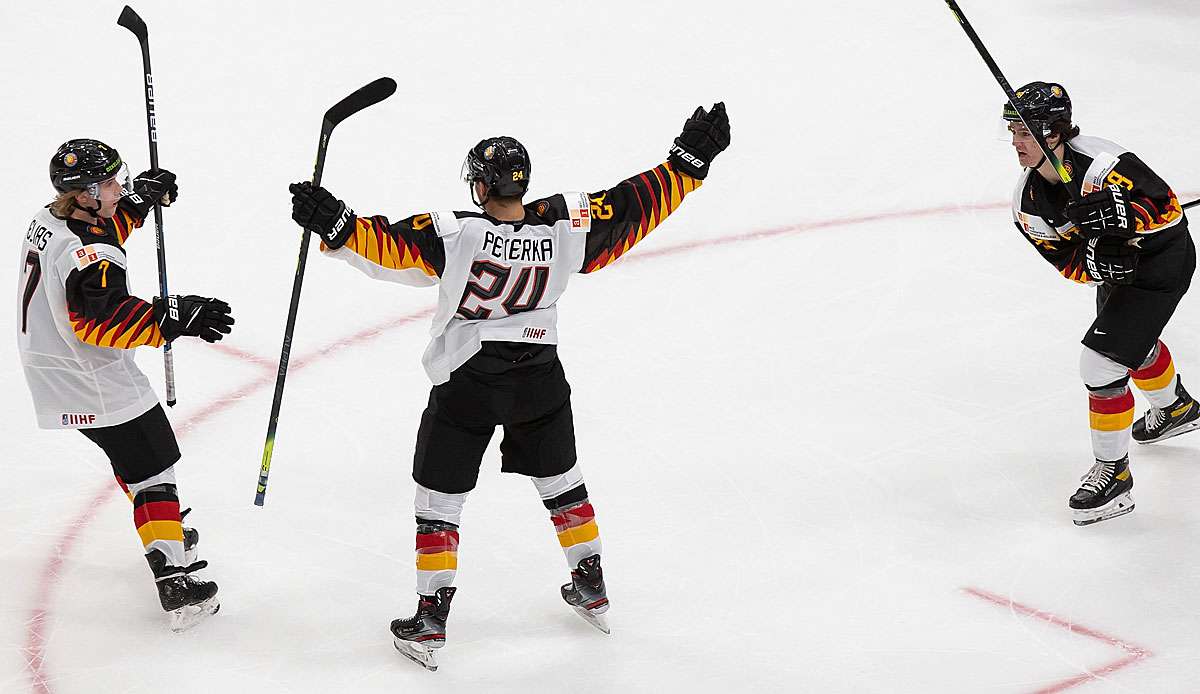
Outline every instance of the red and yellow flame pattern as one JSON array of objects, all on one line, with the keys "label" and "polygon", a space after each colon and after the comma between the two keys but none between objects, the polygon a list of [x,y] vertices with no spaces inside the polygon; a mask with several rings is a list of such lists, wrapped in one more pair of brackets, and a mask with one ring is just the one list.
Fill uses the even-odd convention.
[{"label": "red and yellow flame pattern", "polygon": [[[434,267],[424,258],[418,245],[405,239],[400,235],[390,230],[388,220],[380,215],[375,217],[357,218],[356,227],[343,246],[373,263],[389,269],[400,270],[415,268],[431,277],[437,275]],[[400,223],[419,231],[429,224],[429,215],[418,215]]]},{"label": "red and yellow flame pattern", "polygon": [[670,163],[666,162],[650,170],[625,180],[613,190],[591,196],[593,200],[605,200],[615,208],[609,219],[593,211],[590,238],[602,238],[605,232],[610,232],[602,245],[598,247],[590,243],[582,272],[589,273],[610,265],[643,239],[681,205],[684,198],[702,185],[702,181],[675,171]]}]

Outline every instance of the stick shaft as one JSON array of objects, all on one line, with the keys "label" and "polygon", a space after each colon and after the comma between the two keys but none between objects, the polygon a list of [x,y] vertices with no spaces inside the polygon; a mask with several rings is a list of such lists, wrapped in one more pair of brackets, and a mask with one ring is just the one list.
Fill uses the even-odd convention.
[{"label": "stick shaft", "polygon": [[1048,161],[1052,164],[1066,188],[1072,200],[1079,200],[1079,194],[1071,184],[1072,178],[1060,159],[1047,144],[1040,127],[1034,128],[1025,120],[1025,116],[1017,106],[1017,97],[1014,90],[959,6],[957,0],[944,0],[994,77],[1004,91],[1009,102],[1021,118],[1023,124],[1034,137],[1039,147]]},{"label": "stick shaft", "polygon": [[[286,325],[283,340],[275,388],[256,490],[255,506],[264,506],[270,468],[290,357],[292,342],[310,242],[310,231],[303,230]],[[351,115],[392,95],[396,89],[396,82],[389,78],[380,78],[366,85],[340,101],[328,110],[323,119],[312,179],[313,187],[320,186],[330,137],[335,127],[343,120]]]},{"label": "stick shaft", "polygon": [[[118,24],[130,30],[138,40],[141,52],[144,76],[144,91],[150,164],[152,169],[157,169],[159,165],[158,154],[154,86],[150,58],[148,35],[144,22],[130,7],[126,6],[118,20]],[[161,204],[155,200],[153,209],[155,222],[155,238],[159,285],[159,294],[164,302],[169,297],[167,274],[165,245]],[[168,406],[173,406],[177,403],[172,343],[168,340],[163,347],[165,387],[165,398]]]}]

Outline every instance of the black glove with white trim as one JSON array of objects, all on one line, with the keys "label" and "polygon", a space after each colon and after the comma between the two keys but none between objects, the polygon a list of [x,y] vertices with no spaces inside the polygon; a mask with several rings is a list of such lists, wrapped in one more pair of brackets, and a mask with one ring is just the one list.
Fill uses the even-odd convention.
[{"label": "black glove with white trim", "polygon": [[289,190],[292,194],[292,219],[302,227],[319,235],[328,248],[337,249],[344,245],[349,236],[356,227],[356,217],[350,209],[323,187],[313,186],[311,182],[306,181],[289,185]]},{"label": "black glove with white trim", "polygon": [[190,336],[199,337],[209,343],[217,342],[230,333],[235,322],[232,316],[229,304],[222,300],[191,295],[170,295],[165,302],[160,297],[156,297],[153,302],[154,314],[164,338],[169,342],[181,336]]},{"label": "black glove with white trim", "polygon": [[165,169],[150,169],[138,175],[132,182],[133,191],[124,194],[119,203],[128,211],[139,219],[145,219],[156,202],[165,207],[170,205],[178,198],[178,187],[175,174]]},{"label": "black glove with white trim", "polygon": [[1140,254],[1139,247],[1129,245],[1138,242],[1142,239],[1128,239],[1121,237],[1109,236],[1091,238],[1086,243],[1086,267],[1088,275],[1094,280],[1115,285],[1128,285],[1133,283]]},{"label": "black glove with white trim", "polygon": [[702,181],[706,176],[712,159],[727,148],[730,142],[730,126],[724,103],[718,101],[709,112],[702,107],[698,107],[691,117],[684,124],[682,133],[675,140],[669,152],[668,159],[678,171]]},{"label": "black glove with white trim", "polygon": [[1079,200],[1068,203],[1064,211],[1064,216],[1076,225],[1083,237],[1090,240],[1109,233],[1131,239],[1136,233],[1134,222],[1127,200],[1127,192],[1118,185],[1112,184],[1105,189],[1088,194]]}]

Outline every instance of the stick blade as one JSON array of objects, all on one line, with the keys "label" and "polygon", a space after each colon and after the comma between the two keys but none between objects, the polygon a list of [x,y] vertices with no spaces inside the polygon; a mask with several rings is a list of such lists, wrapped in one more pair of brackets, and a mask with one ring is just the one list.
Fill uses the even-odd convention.
[{"label": "stick blade", "polygon": [[148,36],[148,29],[143,19],[130,6],[126,5],[119,16],[117,24],[129,30],[141,41],[145,41]]},{"label": "stick blade", "polygon": [[397,89],[397,83],[391,77],[382,77],[362,87],[341,100],[327,111],[324,117],[326,129],[330,129],[357,112],[382,101],[394,94]]}]

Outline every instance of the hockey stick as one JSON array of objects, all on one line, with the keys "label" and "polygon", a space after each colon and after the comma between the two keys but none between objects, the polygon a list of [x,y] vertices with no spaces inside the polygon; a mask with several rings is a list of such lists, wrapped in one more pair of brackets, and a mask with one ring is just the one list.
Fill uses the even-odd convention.
[{"label": "hockey stick", "polygon": [[[118,25],[127,29],[134,34],[140,44],[144,73],[145,98],[150,162],[152,170],[158,168],[156,121],[152,74],[150,63],[147,26],[140,16],[126,4],[117,21]],[[155,219],[155,236],[159,282],[159,290],[162,301],[167,302],[169,296],[167,278],[166,260],[161,205],[156,199],[153,207]],[[163,346],[166,402],[169,407],[173,407],[176,403],[174,367],[172,345],[171,341],[166,341]]]},{"label": "hockey stick", "polygon": [[[260,507],[264,505],[271,460],[290,354],[292,338],[294,330],[311,234],[308,230],[302,230],[302,238],[283,341],[276,383],[254,504]],[[392,78],[384,77],[365,85],[337,103],[326,112],[323,119],[312,181],[313,186],[320,186],[329,139],[335,127],[348,117],[389,97],[397,90],[397,84]]]},{"label": "hockey stick", "polygon": [[[1017,106],[1017,97],[1013,89],[988,51],[960,8],[956,0],[945,0],[947,5],[975,47],[977,51],[1005,93],[1008,100],[1026,128],[1032,134],[1045,157],[1053,166],[1064,184],[1070,184],[1073,178],[1061,161],[1048,146],[1040,128],[1031,128],[1024,115]],[[1080,196],[1073,186],[1065,185],[1072,200],[1078,200]]]},{"label": "hockey stick", "polygon": [[1182,206],[1183,209],[1188,209],[1197,205],[1200,205],[1200,198],[1186,203],[1183,203]]}]

